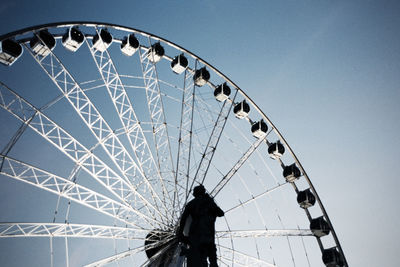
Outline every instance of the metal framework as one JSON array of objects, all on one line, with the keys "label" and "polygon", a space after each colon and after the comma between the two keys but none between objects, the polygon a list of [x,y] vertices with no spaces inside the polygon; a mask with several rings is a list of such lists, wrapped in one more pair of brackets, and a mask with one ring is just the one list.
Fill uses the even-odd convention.
[{"label": "metal framework", "polygon": [[[137,193],[137,191],[133,190],[131,185],[121,178],[95,155],[88,149],[81,144],[68,133],[36,108],[3,84],[0,85],[0,106],[16,117],[48,141],[55,146],[78,165],[90,174],[95,179],[106,188],[122,202],[135,207],[142,203],[148,207],[152,207],[148,201]],[[133,199],[133,196],[138,196],[144,201],[140,203],[137,199]],[[152,214],[159,211],[154,206]]]},{"label": "metal framework", "polygon": [[49,224],[39,223],[0,223],[0,238],[15,237],[63,237],[107,239],[120,239],[143,240],[143,233],[147,233],[147,231],[138,229],[97,225],[67,224],[53,223]]},{"label": "metal framework", "polygon": [[[69,238],[106,239],[114,241],[114,255],[100,256],[88,266],[98,266],[117,262],[129,256],[143,255],[145,250],[166,244],[174,249],[173,263],[177,266],[183,266],[183,257],[179,256],[180,249],[173,237],[184,205],[194,184],[209,182],[207,175],[211,169],[217,183],[209,192],[212,197],[221,196],[227,185],[241,180],[245,188],[237,188],[236,197],[239,203],[225,210],[227,216],[237,216],[233,220],[240,220],[240,214],[245,214],[252,207],[256,209],[260,219],[246,217],[249,228],[232,228],[226,219],[225,230],[217,231],[216,237],[224,243],[218,245],[219,261],[225,265],[244,266],[277,266],[275,260],[271,263],[260,257],[258,247],[264,245],[272,251],[273,238],[286,238],[291,259],[296,265],[289,237],[302,239],[305,254],[310,265],[303,238],[314,235],[302,221],[302,226],[285,228],[279,211],[275,210],[282,229],[271,230],[261,211],[265,195],[271,197],[277,190],[286,190],[288,183],[293,186],[295,193],[306,186],[314,194],[317,204],[313,213],[323,217],[330,229],[332,241],[317,237],[318,244],[322,252],[329,246],[335,246],[343,261],[343,266],[348,266],[338,239],[327,213],[310,179],[291,148],[276,127],[251,99],[234,83],[211,65],[189,51],[167,40],[145,32],[117,25],[91,22],[67,22],[37,26],[0,36],[0,41],[11,37],[24,47],[43,70],[59,93],[58,97],[42,107],[36,107],[0,80],[0,105],[5,114],[10,114],[19,121],[18,129],[13,136],[7,139],[0,155],[0,175],[23,182],[108,216],[127,227],[70,223],[63,224],[40,222],[20,223],[0,222],[0,238],[32,237],[45,237],[50,239],[51,265],[55,264],[53,238],[65,238],[66,263],[69,267]],[[79,80],[51,47],[45,45],[41,48],[48,51],[43,56],[27,44],[35,36],[43,46],[46,42],[39,33],[47,29],[55,39],[65,41],[59,31],[80,26],[84,36],[84,41],[100,76],[90,89],[106,89],[121,128],[113,128],[86,93],[82,85],[93,81]],[[121,72],[109,49],[102,51],[97,49],[90,40],[104,27],[116,33],[113,43],[122,43],[121,34],[137,33],[140,43],[136,62],[140,65],[142,82],[145,93],[148,119],[141,118],[143,109],[142,103],[136,103],[129,94],[130,86],[126,85],[121,77],[129,77]],[[238,98],[246,99],[253,111],[267,123],[271,130],[265,136],[254,141],[249,147],[236,146],[240,154],[238,159],[228,155],[229,160],[223,163],[229,166],[224,172],[217,162],[225,159],[215,151],[224,149],[226,130],[227,123],[236,119],[230,113]],[[276,161],[279,166],[295,163],[300,170],[303,182],[279,182],[266,186],[261,182],[263,189],[254,187],[250,190],[239,174],[249,161],[249,169],[255,172],[270,170],[251,163],[251,155],[260,156],[266,148],[262,144],[270,145],[272,138],[278,139],[288,152],[283,158]],[[14,157],[15,147],[30,129],[68,159],[74,166],[69,177],[65,178]],[[160,42],[170,50],[190,56],[192,64],[185,70],[182,87],[163,80],[163,68],[151,56],[150,49],[155,42]],[[62,99],[66,100],[81,122],[91,133],[95,141],[93,147],[86,147],[62,125],[46,115],[46,109],[55,105]],[[198,92],[192,77],[199,66],[205,66],[216,77],[232,87],[234,93],[222,103],[211,104],[207,102],[213,97],[214,81],[210,81]],[[168,235],[149,246],[141,246],[117,253],[115,240],[144,241],[149,231]],[[80,170],[89,175],[104,193],[77,183],[75,178],[80,175]],[[253,240],[255,255],[249,255],[238,250],[234,244],[239,240]],[[142,265],[150,266],[161,259],[171,249],[164,247]],[[165,97],[177,102],[174,121],[168,117],[170,107],[164,104]],[[170,95],[165,88],[178,90],[182,98]],[[249,115],[241,125],[251,126],[253,122]],[[310,211],[305,208],[306,222],[313,219]],[[164,55],[162,60],[172,61],[173,55]],[[264,240],[269,245],[261,244],[256,240]],[[151,126],[150,135],[146,126]],[[243,132],[240,125],[236,130]],[[240,142],[233,138],[228,141]],[[253,224],[261,227],[249,227]]]},{"label": "metal framework", "polygon": [[[153,136],[157,158],[158,167],[160,174],[163,178],[161,181],[164,187],[167,187],[167,193],[169,197],[170,192],[177,192],[175,177],[175,174],[170,142],[168,134],[168,131],[160,89],[160,86],[157,74],[156,64],[149,58],[149,48],[143,47],[142,45],[139,50],[139,56],[143,75],[143,79],[146,90],[147,103],[152,127]],[[152,45],[150,38],[148,38],[149,47]],[[176,193],[174,193],[174,200],[176,197]],[[173,208],[175,208],[175,203],[173,203]]]},{"label": "metal framework", "polygon": [[[123,175],[125,179],[131,185],[133,192],[139,192],[138,196],[150,206],[157,205],[156,200],[153,195],[146,197],[139,194],[144,191],[139,187],[137,176],[141,176],[146,183],[147,180],[144,175],[117,136],[90,100],[77,82],[53,52],[43,57],[38,54],[35,54],[32,50],[25,46],[30,53],[57,87],[64,95],[97,139],[99,143],[109,155]],[[152,187],[148,182],[147,186]],[[161,210],[157,208],[155,210]]]},{"label": "metal framework", "polygon": [[176,174],[176,182],[185,185],[185,190],[184,194],[187,195],[189,190],[190,170],[190,163],[192,143],[193,127],[193,120],[195,97],[195,92],[196,86],[193,79],[195,72],[197,68],[197,63],[196,61],[194,71],[186,70],[185,73],[184,83],[182,95],[182,100],[181,117],[179,130],[178,149],[177,163]]},{"label": "metal framework", "polygon": [[[161,205],[167,213],[166,204],[171,203],[171,197],[165,186],[163,179],[155,162],[139,120],[135,112],[132,104],[127,94],[120,77],[108,51],[98,51],[86,39],[86,44],[87,44],[101,76],[120,119],[125,131],[139,167],[145,178],[146,184],[151,190],[152,196],[156,205]],[[160,184],[150,184],[148,179],[158,177]],[[162,201],[156,192],[162,192],[163,196]],[[154,190],[153,186],[160,186],[162,190]],[[136,184],[141,184],[140,178],[133,182]],[[96,28],[97,34],[100,34],[98,29]]]}]

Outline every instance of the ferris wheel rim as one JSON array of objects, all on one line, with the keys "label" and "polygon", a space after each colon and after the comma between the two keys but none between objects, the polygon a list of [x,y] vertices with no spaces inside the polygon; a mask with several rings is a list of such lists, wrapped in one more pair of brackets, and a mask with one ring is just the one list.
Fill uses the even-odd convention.
[{"label": "ferris wheel rim", "polygon": [[236,84],[229,78],[212,65],[195,54],[184,48],[168,40],[158,36],[138,29],[115,24],[101,22],[87,21],[69,21],[65,22],[57,22],[37,25],[8,33],[0,36],[0,42],[6,39],[12,38],[32,32],[44,29],[55,28],[61,28],[75,26],[103,27],[116,29],[134,33],[138,33],[163,42],[189,55],[209,68],[223,79],[230,83],[257,111],[272,127],[272,129],[278,136],[288,149],[298,167],[300,168],[302,173],[315,195],[324,217],[325,217],[329,225],[337,247],[341,253],[345,262],[346,267],[347,265],[346,259],[335,231],[323,204],[316,190],[301,163],[287,141],[269,118],[247,94]]}]

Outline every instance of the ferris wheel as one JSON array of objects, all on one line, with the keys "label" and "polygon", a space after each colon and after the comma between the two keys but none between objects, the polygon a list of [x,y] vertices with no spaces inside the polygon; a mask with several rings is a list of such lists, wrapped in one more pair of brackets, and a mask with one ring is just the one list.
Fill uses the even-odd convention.
[{"label": "ferris wheel", "polygon": [[231,80],[201,58],[172,42],[140,30],[111,24],[91,22],[68,22],[35,26],[0,36],[0,102],[1,140],[0,235],[1,257],[8,266],[186,266],[185,257],[175,235],[185,204],[190,201],[192,188],[201,183],[225,212],[225,216],[216,221],[216,241],[219,266],[349,266],[327,213],[305,170],[280,132],[251,98]]}]

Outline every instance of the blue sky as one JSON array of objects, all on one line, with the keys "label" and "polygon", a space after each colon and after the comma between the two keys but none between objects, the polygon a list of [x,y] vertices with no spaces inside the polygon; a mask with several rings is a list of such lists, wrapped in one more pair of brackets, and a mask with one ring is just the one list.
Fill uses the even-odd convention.
[{"label": "blue sky", "polygon": [[396,1],[250,1],[172,1],[63,1],[4,1],[0,5],[0,34],[39,24],[75,20],[108,22],[128,26],[152,33],[174,42],[191,51],[214,66],[236,83],[248,94],[277,126],[292,147],[310,176],[319,193],[337,232],[350,266],[398,266],[400,262],[397,253],[400,234],[398,226],[399,216],[397,211],[399,181],[396,172],[400,155],[400,141],[399,136],[400,108],[398,104],[400,97],[400,36],[398,32],[400,24],[400,4]]}]

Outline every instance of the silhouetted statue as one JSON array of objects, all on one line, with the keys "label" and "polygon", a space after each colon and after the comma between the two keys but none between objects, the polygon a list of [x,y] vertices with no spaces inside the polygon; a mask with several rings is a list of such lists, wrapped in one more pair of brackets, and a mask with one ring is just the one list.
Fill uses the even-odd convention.
[{"label": "silhouetted statue", "polygon": [[[213,199],[206,193],[205,189],[201,184],[193,189],[193,194],[195,198],[187,204],[180,220],[180,226],[177,234],[180,241],[190,246],[186,254],[187,258],[187,267],[207,267],[207,257],[210,263],[210,267],[217,267],[217,260],[215,240],[215,225],[216,217],[220,217],[224,216],[223,210],[217,206]],[[184,237],[183,233],[186,222],[190,215],[192,219],[190,226],[188,237]]]}]

